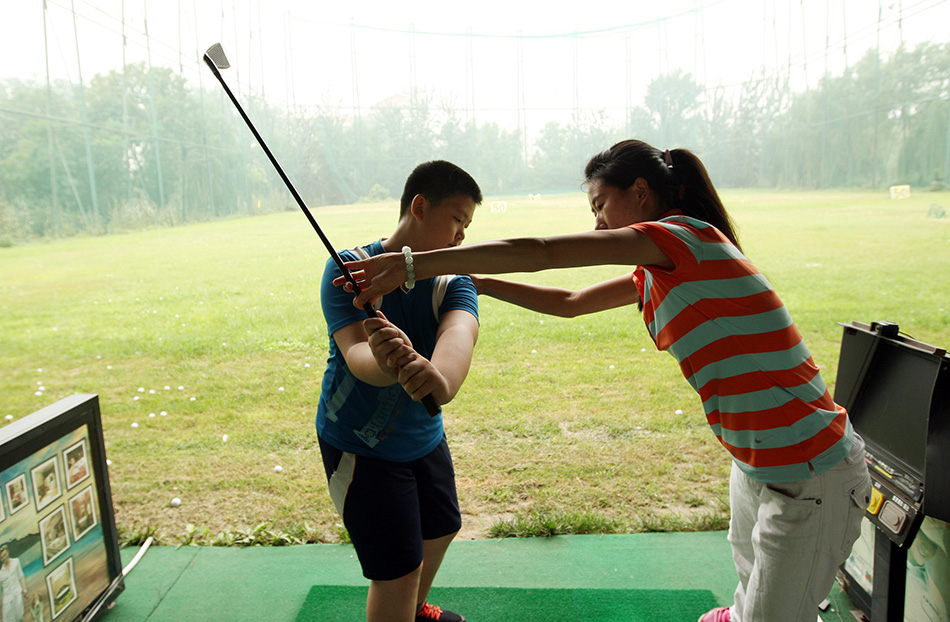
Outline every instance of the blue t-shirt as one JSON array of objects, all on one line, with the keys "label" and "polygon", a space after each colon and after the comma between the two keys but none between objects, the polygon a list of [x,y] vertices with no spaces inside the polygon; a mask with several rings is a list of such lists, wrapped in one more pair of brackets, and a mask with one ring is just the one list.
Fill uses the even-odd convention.
[{"label": "blue t-shirt", "polygon": [[[355,322],[361,322],[367,318],[366,312],[353,306],[353,295],[331,283],[341,274],[333,259],[327,261],[321,285],[321,303],[329,334],[329,352],[316,419],[317,431],[321,439],[340,450],[360,455],[371,456],[395,462],[407,462],[425,456],[440,443],[444,435],[441,414],[431,417],[420,402],[413,402],[399,383],[384,387],[377,387],[357,379],[350,371],[332,335],[336,331]],[[380,309],[387,318],[407,334],[416,352],[430,359],[434,350],[439,323],[433,310],[433,289],[437,279],[430,278],[416,281],[415,287],[407,293],[397,289],[383,297]],[[478,319],[477,292],[471,279],[466,276],[456,276],[450,280],[439,308],[440,315],[452,310],[466,310]],[[385,252],[378,241],[364,247],[370,257]],[[352,251],[341,251],[340,256],[345,262],[359,259]]]}]

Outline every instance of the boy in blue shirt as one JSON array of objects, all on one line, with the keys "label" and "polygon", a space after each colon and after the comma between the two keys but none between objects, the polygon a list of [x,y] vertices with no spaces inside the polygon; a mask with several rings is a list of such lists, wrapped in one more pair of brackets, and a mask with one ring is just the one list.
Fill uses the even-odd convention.
[{"label": "boy in blue shirt", "polygon": [[[329,333],[329,353],[316,420],[319,442],[332,498],[349,533],[365,577],[371,580],[367,601],[367,622],[464,622],[464,617],[428,604],[425,600],[447,549],[461,525],[452,461],[445,437],[441,412],[431,417],[419,400],[430,394],[440,406],[453,400],[468,372],[478,332],[477,292],[468,276],[412,280],[378,300],[376,306],[385,318],[369,318],[352,304],[352,296],[331,283],[340,273],[334,261],[327,262],[321,287],[321,302]],[[420,164],[408,177],[401,200],[399,221],[393,234],[362,247],[339,253],[345,262],[387,252],[402,252],[411,267],[412,252],[458,246],[483,195],[474,179],[458,166],[442,160]]]}]

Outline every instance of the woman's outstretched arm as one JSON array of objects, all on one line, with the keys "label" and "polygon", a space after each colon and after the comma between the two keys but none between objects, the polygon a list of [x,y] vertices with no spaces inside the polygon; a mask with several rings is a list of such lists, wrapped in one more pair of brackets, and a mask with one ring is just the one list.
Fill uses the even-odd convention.
[{"label": "woman's outstretched arm", "polygon": [[471,276],[479,293],[531,310],[550,315],[570,318],[636,303],[640,300],[639,294],[634,285],[631,275],[628,274],[578,290],[573,290],[528,284],[481,276]]},{"label": "woman's outstretched arm", "polygon": [[[669,258],[645,235],[634,229],[622,228],[540,238],[517,238],[485,242],[445,249],[414,253],[414,269],[417,280],[444,274],[500,274],[518,272],[534,272],[548,269],[603,265],[651,265],[673,268]],[[405,282],[407,273],[403,255],[399,253],[388,253],[345,264],[359,283],[361,294],[354,299],[354,304],[359,307],[395,289]],[[333,282],[340,287],[346,283],[342,276]]]}]

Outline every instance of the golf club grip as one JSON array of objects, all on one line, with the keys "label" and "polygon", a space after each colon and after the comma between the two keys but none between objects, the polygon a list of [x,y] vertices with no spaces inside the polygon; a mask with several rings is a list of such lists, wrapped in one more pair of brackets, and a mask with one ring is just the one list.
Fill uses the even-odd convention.
[{"label": "golf club grip", "polygon": [[[361,290],[313,216],[279,163],[268,147],[239,102],[230,89],[217,68],[213,60],[206,53],[203,58],[250,130],[312,226],[343,275],[353,287],[355,295],[359,295]],[[425,396],[421,401],[431,417],[439,414],[440,410],[431,394]],[[371,305],[367,304],[364,309],[370,317],[379,317]]]},{"label": "golf club grip", "polygon": [[[440,410],[438,405],[430,393],[422,398],[421,402],[426,409],[429,415],[433,417],[439,414]],[[363,308],[369,318],[377,318],[381,316],[379,314],[370,303],[366,303]],[[358,296],[361,292],[359,287],[352,278],[352,276],[343,268],[348,281],[352,284],[354,291],[354,295]]]}]

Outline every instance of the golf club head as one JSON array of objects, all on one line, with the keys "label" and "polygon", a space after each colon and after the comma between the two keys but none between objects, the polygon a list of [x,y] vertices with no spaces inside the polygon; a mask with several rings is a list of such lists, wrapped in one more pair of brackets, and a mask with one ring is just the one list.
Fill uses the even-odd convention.
[{"label": "golf club head", "polygon": [[210,59],[218,69],[226,69],[230,67],[230,65],[225,53],[220,43],[216,43],[208,48],[204,55]]}]

